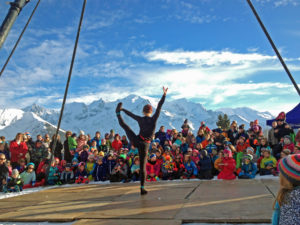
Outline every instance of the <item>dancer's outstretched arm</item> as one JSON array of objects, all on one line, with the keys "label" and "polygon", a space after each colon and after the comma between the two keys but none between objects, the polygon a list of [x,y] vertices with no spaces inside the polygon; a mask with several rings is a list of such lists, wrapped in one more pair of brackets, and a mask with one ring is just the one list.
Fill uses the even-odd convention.
[{"label": "dancer's outstretched arm", "polygon": [[163,87],[163,95],[158,104],[155,114],[153,116],[154,119],[157,120],[159,116],[162,106],[165,100],[168,89],[168,88]]},{"label": "dancer's outstretched arm", "polygon": [[122,109],[121,111],[123,111],[129,116],[134,119],[134,120],[139,121],[139,120],[141,117],[136,115],[129,111],[123,108]]}]

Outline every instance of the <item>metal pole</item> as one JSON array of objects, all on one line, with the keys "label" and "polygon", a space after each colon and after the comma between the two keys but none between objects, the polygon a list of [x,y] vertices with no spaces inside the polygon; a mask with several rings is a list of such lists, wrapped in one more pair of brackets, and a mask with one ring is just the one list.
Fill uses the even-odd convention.
[{"label": "metal pole", "polygon": [[66,86],[63,100],[59,118],[55,136],[54,143],[53,143],[51,151],[50,164],[46,172],[46,185],[47,183],[50,167],[54,157],[54,153],[56,146],[57,142],[57,138],[59,131],[63,114],[66,101],[68,92],[69,85],[71,78],[72,72],[76,54],[77,47],[79,39],[81,28],[83,18],[85,9],[86,3],[87,0],[84,0],[83,3],[80,20],[79,22],[76,39],[75,44],[73,51],[72,58],[69,71],[68,78]]},{"label": "metal pole", "polygon": [[269,41],[272,47],[281,63],[289,77],[295,88],[299,96],[300,96],[300,90],[298,86],[288,68],[280,54],[270,36],[264,25],[261,20],[252,3],[251,0],[247,0],[248,3],[253,12],[261,27]]},{"label": "metal pole", "polygon": [[6,67],[12,56],[20,41],[23,36],[23,35],[27,28],[36,10],[39,5],[41,0],[38,0],[38,1],[29,18],[26,24],[21,33],[10,54],[7,59],[0,72],[0,77],[1,77]]},{"label": "metal pole", "polygon": [[8,35],[9,31],[10,31],[17,17],[21,11],[24,6],[30,1],[28,0],[15,0],[15,2],[10,2],[11,7],[10,8],[8,13],[1,26],[0,31],[0,48],[1,48]]}]

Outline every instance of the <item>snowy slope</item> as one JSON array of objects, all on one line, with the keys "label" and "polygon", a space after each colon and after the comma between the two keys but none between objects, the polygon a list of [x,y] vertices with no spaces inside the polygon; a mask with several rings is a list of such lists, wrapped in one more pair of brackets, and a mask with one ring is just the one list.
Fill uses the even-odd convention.
[{"label": "snowy slope", "polygon": [[[66,104],[65,110],[62,122],[61,128],[65,130],[70,130],[77,133],[82,130],[93,135],[98,130],[103,134],[110,131],[110,129],[114,129],[117,133],[124,134],[117,121],[115,114],[115,108],[118,102],[123,102],[123,107],[138,115],[141,115],[142,109],[145,104],[152,104],[155,109],[158,100],[152,98],[133,95],[130,95],[122,99],[112,102],[106,102],[101,99],[88,105],[81,103],[74,103]],[[226,109],[221,109],[218,111],[207,110],[200,104],[189,101],[185,99],[178,99],[173,101],[166,101],[164,105],[157,124],[157,129],[162,125],[166,126],[167,129],[174,128],[179,130],[183,122],[186,118],[190,121],[190,125],[193,130],[197,130],[199,128],[201,121],[205,121],[208,126],[215,129],[218,115],[223,113],[227,113],[231,121],[236,120],[239,124],[243,123],[247,126],[249,122],[258,119],[263,128],[265,125],[265,120],[273,116],[269,112],[262,113],[248,108]],[[56,124],[58,119],[59,113],[58,111],[46,109],[40,106],[34,105],[24,109],[25,111],[34,113],[45,120],[50,122]],[[132,127],[135,132],[139,132],[138,125],[133,119],[129,118],[123,113],[126,122]]]},{"label": "snowy slope", "polygon": [[[19,132],[23,133],[29,131],[34,138],[39,134],[43,135],[47,133],[54,134],[56,130],[56,127],[50,123],[41,118],[34,113],[30,112],[25,112],[21,110],[15,109],[7,109],[1,110],[0,108],[0,135],[5,136],[7,140],[11,140],[15,138],[16,134]],[[64,130],[60,130],[60,135],[64,135]]]}]

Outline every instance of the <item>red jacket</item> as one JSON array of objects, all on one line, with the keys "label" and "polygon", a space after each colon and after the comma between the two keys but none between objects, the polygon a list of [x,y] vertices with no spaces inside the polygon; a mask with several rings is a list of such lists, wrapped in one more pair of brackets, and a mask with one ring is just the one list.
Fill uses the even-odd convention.
[{"label": "red jacket", "polygon": [[28,148],[25,142],[21,142],[19,146],[15,140],[10,143],[11,160],[12,163],[18,162],[18,160],[22,158],[23,159],[25,159],[25,156],[28,151]]},{"label": "red jacket", "polygon": [[154,164],[154,165],[148,162],[147,161],[146,167],[147,175],[151,175],[149,174],[153,173],[157,176],[159,176],[159,174],[161,167],[158,163]]},{"label": "red jacket", "polygon": [[222,163],[224,164],[228,164],[225,166],[226,165],[221,165],[219,166],[221,170],[221,171],[218,176],[218,179],[223,179],[228,180],[235,179],[236,177],[234,173],[236,165],[236,163],[234,159],[232,158],[223,158]]},{"label": "red jacket", "polygon": [[119,140],[120,141],[114,140],[112,143],[112,148],[116,149],[114,150],[118,152],[119,152],[123,145],[121,141]]}]

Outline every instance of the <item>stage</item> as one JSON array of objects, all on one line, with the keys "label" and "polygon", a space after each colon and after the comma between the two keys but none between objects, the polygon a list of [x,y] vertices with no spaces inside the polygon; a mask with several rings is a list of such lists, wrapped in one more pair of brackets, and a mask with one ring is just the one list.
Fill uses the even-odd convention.
[{"label": "stage", "polygon": [[152,224],[177,225],[190,222],[214,222],[269,223],[272,215],[272,204],[279,188],[278,179],[257,179],[253,180],[244,180],[222,181],[218,180],[206,181],[172,181],[152,183],[147,183],[146,189],[150,192],[145,196],[139,196],[139,183],[96,184],[63,186],[34,193],[10,198],[1,199],[0,209],[1,213],[0,221],[13,222],[39,222],[43,221],[56,222],[67,222],[74,221],[74,225],[99,224],[105,224],[116,225],[114,224],[130,225],[139,224],[148,225]]}]

